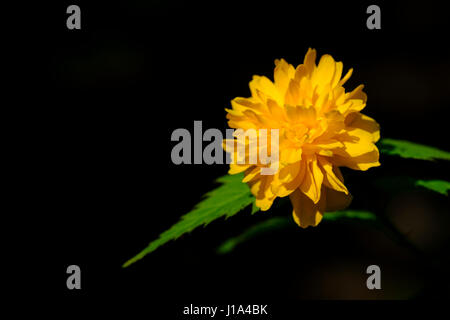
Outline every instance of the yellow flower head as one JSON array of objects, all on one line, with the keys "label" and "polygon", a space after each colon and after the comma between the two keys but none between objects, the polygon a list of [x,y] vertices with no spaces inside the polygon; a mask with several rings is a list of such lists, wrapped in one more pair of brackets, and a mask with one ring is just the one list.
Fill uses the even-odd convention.
[{"label": "yellow flower head", "polygon": [[[295,68],[282,59],[275,61],[274,82],[263,76],[254,76],[250,84],[251,98],[238,97],[232,100],[232,109],[226,109],[229,127],[236,129],[279,129],[279,158],[278,169],[274,175],[263,175],[260,170],[268,165],[260,163],[252,164],[231,164],[229,174],[244,172],[245,176],[244,181],[250,186],[252,194],[256,197],[256,205],[263,210],[268,210],[276,197],[289,196],[293,206],[293,217],[300,227],[315,226],[321,221],[324,212],[342,209],[350,204],[351,197],[345,185],[339,167],[343,166],[358,170],[366,170],[371,167],[379,166],[379,153],[375,143],[379,138],[379,126],[375,120],[359,112],[365,107],[367,98],[362,85],[350,92],[346,92],[343,86],[352,74],[352,68],[342,78],[343,62],[337,62],[329,55],[323,55],[316,66],[316,50],[309,49],[302,63]],[[237,156],[235,150],[231,157]]]}]

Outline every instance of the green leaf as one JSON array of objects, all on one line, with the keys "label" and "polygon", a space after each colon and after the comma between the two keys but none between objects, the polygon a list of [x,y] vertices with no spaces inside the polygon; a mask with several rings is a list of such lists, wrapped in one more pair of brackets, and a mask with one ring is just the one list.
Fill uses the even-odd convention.
[{"label": "green leaf", "polygon": [[324,214],[323,219],[323,220],[328,221],[349,220],[371,221],[375,221],[377,218],[375,214],[371,212],[362,210],[341,210],[343,211],[328,212]]},{"label": "green leaf", "polygon": [[[271,232],[280,230],[285,228],[298,229],[303,230],[295,224],[292,218],[286,217],[273,217],[250,227],[237,236],[228,239],[217,248],[217,254],[226,254],[231,252],[236,246],[254,238]],[[343,221],[347,222],[351,221],[355,222],[360,221],[368,222],[369,221],[376,221],[377,217],[372,212],[359,210],[342,210],[344,211],[329,212],[324,214],[323,219],[325,221]]]},{"label": "green leaf", "polygon": [[407,141],[403,140],[387,139],[382,139],[378,144],[380,152],[388,155],[399,156],[403,158],[407,158],[423,160],[433,160],[437,159],[442,160],[450,160],[450,153],[430,146],[422,145]]},{"label": "green leaf", "polygon": [[123,264],[124,268],[141,259],[146,255],[152,252],[162,245],[171,240],[176,239],[182,235],[189,232],[202,225],[206,225],[215,220],[221,217],[229,218],[255,201],[246,183],[242,183],[243,174],[227,175],[216,180],[222,185],[206,194],[204,199],[196,205],[194,209],[185,215],[181,217],[181,220],[159,236],[159,238],[150,243],[147,247],[134,257]]},{"label": "green leaf", "polygon": [[387,177],[379,178],[373,183],[377,186],[391,192],[396,193],[400,191],[404,191],[409,189],[413,189],[419,187],[448,196],[448,190],[450,190],[450,182],[442,180],[423,180],[410,177],[406,176],[399,176],[395,177]]},{"label": "green leaf", "polygon": [[439,193],[448,196],[448,190],[450,190],[450,182],[441,180],[417,180],[415,183],[416,186],[420,186],[425,188]]},{"label": "green leaf", "polygon": [[260,211],[260,208],[256,206],[256,202],[253,202],[252,207],[251,215],[252,213],[252,215],[257,212]]}]

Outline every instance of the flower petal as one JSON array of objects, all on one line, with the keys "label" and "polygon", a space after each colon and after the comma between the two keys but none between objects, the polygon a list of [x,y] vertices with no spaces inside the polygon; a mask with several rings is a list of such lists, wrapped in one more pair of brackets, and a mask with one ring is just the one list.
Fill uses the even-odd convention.
[{"label": "flower petal", "polygon": [[337,191],[342,192],[348,195],[348,191],[342,180],[337,177],[334,172],[332,163],[328,161],[323,157],[318,156],[318,159],[324,175],[324,179],[323,183],[328,187]]},{"label": "flower petal", "polygon": [[324,193],[326,193],[326,211],[334,211],[341,210],[347,208],[350,204],[352,200],[352,196],[350,194],[346,194],[329,188],[325,188]]},{"label": "flower petal", "polygon": [[345,122],[348,127],[357,128],[365,131],[369,133],[372,138],[372,142],[377,142],[380,137],[380,127],[378,123],[373,119],[369,117],[358,112],[353,112],[355,113],[351,113],[346,117]]},{"label": "flower petal", "polygon": [[335,67],[336,68],[335,71],[333,78],[331,82],[331,87],[333,88],[337,86],[341,78],[343,69],[343,63],[341,62],[336,62]]},{"label": "flower petal", "polygon": [[293,66],[289,64],[283,59],[280,60],[276,59],[275,62],[274,78],[275,84],[280,94],[284,94],[285,93],[291,79],[293,79],[295,75],[295,70]]},{"label": "flower petal", "polygon": [[267,77],[263,76],[253,76],[253,80],[249,84],[251,92],[253,97],[258,98],[261,102],[266,103],[269,98],[276,101],[279,105],[283,105],[282,97],[272,81],[270,81]]},{"label": "flower petal", "polygon": [[293,217],[295,221],[300,227],[305,228],[309,226],[317,226],[322,219],[325,209],[326,205],[326,201],[325,196],[316,204],[300,190],[296,189],[293,193],[290,194],[290,199],[293,206]]},{"label": "flower petal", "polygon": [[336,64],[332,56],[326,54],[322,56],[317,67],[314,71],[311,78],[313,84],[319,85],[320,86],[324,86],[328,84],[330,84],[333,79],[335,72],[336,68]]},{"label": "flower petal", "polygon": [[260,179],[250,181],[249,183],[250,189],[252,193],[256,199],[255,204],[263,211],[268,210],[271,206],[276,196],[273,193],[271,189],[271,184],[274,178],[272,175],[260,175]]},{"label": "flower petal", "polygon": [[305,56],[303,64],[308,71],[309,74],[311,74],[315,68],[316,52],[316,50],[314,49],[309,48]]},{"label": "flower petal", "polygon": [[[272,186],[272,191],[276,196],[280,197],[284,197],[289,195],[296,189],[297,189],[302,182],[304,178],[306,170],[306,161],[302,160],[297,164],[293,164],[289,165],[287,170],[290,170],[289,174],[282,174],[283,169],[280,170],[280,174],[278,175],[278,179],[277,183]],[[294,166],[298,165],[298,171]]]},{"label": "flower petal", "polygon": [[228,173],[232,175],[235,174],[242,172],[248,169],[252,165],[246,165],[234,164],[230,164],[230,168],[228,172]]},{"label": "flower petal", "polygon": [[319,202],[321,195],[321,188],[323,180],[323,174],[320,168],[319,168],[317,160],[315,155],[306,161],[307,165],[305,172],[305,176],[302,182],[299,187],[299,189],[315,203]]},{"label": "flower petal", "polygon": [[343,157],[339,155],[334,155],[332,159],[334,164],[338,166],[344,166],[356,170],[360,170],[365,171],[372,167],[380,166],[379,159],[379,150],[375,147],[372,151],[361,155],[356,157]]}]

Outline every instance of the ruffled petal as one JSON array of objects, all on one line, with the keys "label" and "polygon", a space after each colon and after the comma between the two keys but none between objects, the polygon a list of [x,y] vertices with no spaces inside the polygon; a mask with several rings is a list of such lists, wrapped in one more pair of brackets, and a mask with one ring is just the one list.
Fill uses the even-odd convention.
[{"label": "ruffled petal", "polygon": [[305,228],[309,226],[317,226],[322,219],[326,208],[326,198],[322,197],[318,203],[315,203],[300,190],[296,189],[293,193],[290,194],[290,199],[293,206],[293,217],[295,221],[300,227]]}]

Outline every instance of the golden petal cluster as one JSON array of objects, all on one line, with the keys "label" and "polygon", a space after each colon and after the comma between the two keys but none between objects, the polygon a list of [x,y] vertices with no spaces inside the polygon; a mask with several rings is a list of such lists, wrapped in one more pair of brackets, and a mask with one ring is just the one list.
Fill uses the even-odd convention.
[{"label": "golden petal cluster", "polygon": [[316,50],[309,49],[302,63],[295,68],[283,59],[275,61],[274,82],[264,76],[254,76],[250,84],[251,97],[247,98],[238,97],[232,100],[232,109],[226,109],[229,127],[236,129],[279,129],[279,158],[278,169],[275,174],[267,175],[261,174],[261,169],[266,165],[261,163],[251,164],[231,164],[229,174],[245,173],[243,182],[247,183],[256,199],[256,205],[263,210],[269,210],[275,198],[289,196],[293,207],[293,218],[300,227],[316,226],[320,222],[325,211],[334,211],[347,207],[351,201],[351,196],[344,183],[339,167],[346,167],[356,170],[365,170],[379,165],[379,153],[375,144],[379,139],[379,124],[374,120],[360,112],[366,106],[367,96],[363,91],[363,84],[348,93],[343,86],[352,74],[352,68],[343,76],[343,64],[334,60],[330,55],[323,55],[316,65]]}]

